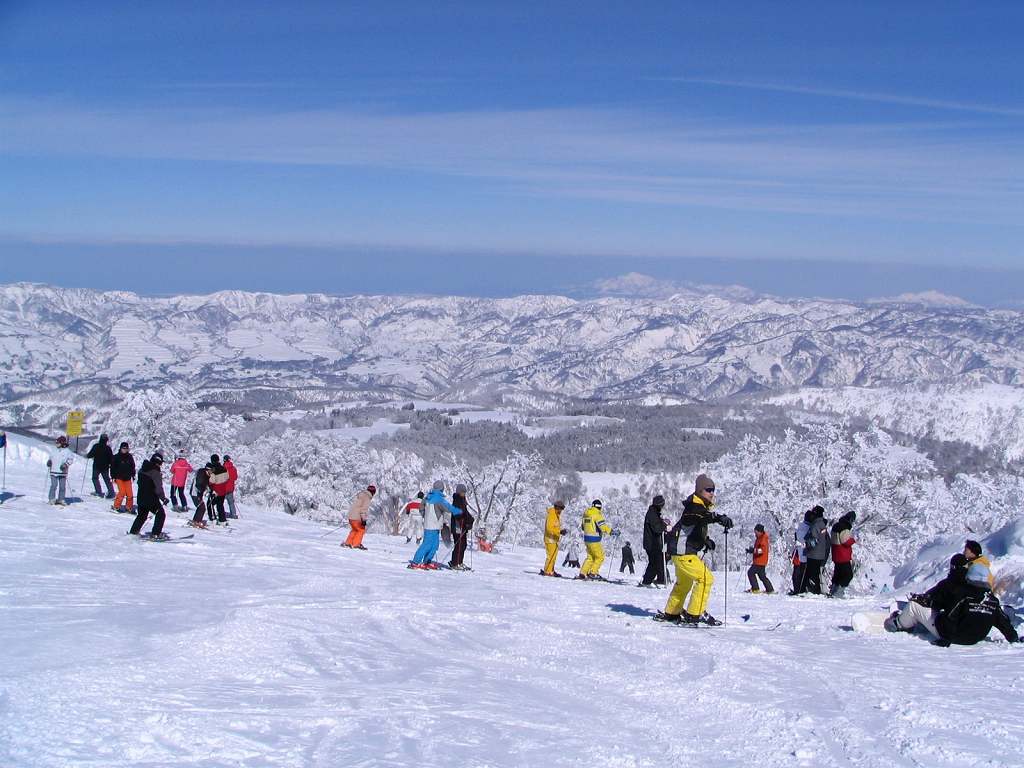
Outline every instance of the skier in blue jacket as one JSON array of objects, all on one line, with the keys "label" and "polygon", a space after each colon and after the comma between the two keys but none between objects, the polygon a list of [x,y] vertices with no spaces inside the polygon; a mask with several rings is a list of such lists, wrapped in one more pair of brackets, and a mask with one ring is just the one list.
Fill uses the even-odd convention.
[{"label": "skier in blue jacket", "polygon": [[414,569],[436,570],[440,567],[433,561],[439,546],[440,530],[444,520],[445,511],[449,513],[454,517],[463,514],[461,510],[449,503],[444,496],[445,485],[443,481],[439,480],[434,482],[432,489],[423,500],[421,510],[424,517],[424,529],[423,540],[407,568]]}]

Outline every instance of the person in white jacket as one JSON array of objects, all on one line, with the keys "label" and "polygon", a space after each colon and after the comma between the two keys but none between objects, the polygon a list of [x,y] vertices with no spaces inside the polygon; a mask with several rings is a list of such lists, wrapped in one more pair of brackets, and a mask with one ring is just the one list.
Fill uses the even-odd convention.
[{"label": "person in white jacket", "polygon": [[66,506],[66,482],[70,465],[73,463],[75,454],[69,449],[67,437],[61,435],[56,440],[56,448],[51,451],[50,457],[47,461],[50,477],[50,484],[48,494],[48,499],[50,504]]}]

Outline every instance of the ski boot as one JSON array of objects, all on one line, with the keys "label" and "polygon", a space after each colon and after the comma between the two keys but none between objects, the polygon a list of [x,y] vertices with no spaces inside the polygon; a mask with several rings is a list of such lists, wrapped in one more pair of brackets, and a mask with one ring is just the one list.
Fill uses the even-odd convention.
[{"label": "ski boot", "polygon": [[683,618],[681,614],[673,614],[659,611],[653,617],[654,621],[669,623],[678,625],[683,623]]},{"label": "ski boot", "polygon": [[711,615],[707,612],[704,612],[701,616],[693,618],[693,623],[702,623],[711,626],[720,626],[724,623]]}]

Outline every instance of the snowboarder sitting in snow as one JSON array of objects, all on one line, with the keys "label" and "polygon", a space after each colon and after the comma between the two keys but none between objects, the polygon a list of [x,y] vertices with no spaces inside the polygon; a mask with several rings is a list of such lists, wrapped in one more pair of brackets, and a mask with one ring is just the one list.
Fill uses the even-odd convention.
[{"label": "snowboarder sitting in snow", "polygon": [[758,594],[762,591],[759,587],[757,579],[763,584],[765,593],[770,594],[774,593],[774,588],[767,576],[765,569],[768,563],[770,546],[769,537],[763,525],[759,523],[755,527],[755,541],[753,546],[747,549],[747,553],[752,556],[752,563],[747,573],[751,593]]},{"label": "snowboarder sitting in snow", "polygon": [[[704,551],[715,549],[715,543],[708,535],[708,526],[713,523],[721,525],[726,531],[733,526],[732,520],[726,516],[712,512],[715,489],[714,481],[704,473],[695,478],[695,492],[685,500],[683,514],[672,530],[678,534],[677,542],[684,537],[684,554],[680,555],[676,553],[677,544],[671,544],[672,561],[676,570],[676,583],[671,592],[665,610],[655,616],[655,620],[694,625],[702,623],[717,627],[723,623],[707,613],[706,608],[714,579],[711,572],[704,563],[702,557]],[[682,606],[688,594],[690,598],[685,611]]]},{"label": "snowboarder sitting in snow", "polygon": [[923,594],[913,594],[904,610],[893,613],[885,622],[885,627],[889,632],[911,631],[920,626],[933,637],[936,645],[947,646],[951,644],[973,645],[986,638],[992,628],[996,627],[1010,643],[1019,642],[1018,635],[988,585],[986,568],[968,563],[968,559],[961,553],[951,558],[949,575]]}]

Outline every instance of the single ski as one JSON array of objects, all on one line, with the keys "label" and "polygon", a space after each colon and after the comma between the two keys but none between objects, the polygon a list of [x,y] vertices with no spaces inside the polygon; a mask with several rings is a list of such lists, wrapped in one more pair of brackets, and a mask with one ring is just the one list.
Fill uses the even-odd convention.
[{"label": "single ski", "polygon": [[173,543],[188,540],[194,538],[195,533],[186,535],[175,537],[161,535],[156,537],[151,534],[139,534],[139,539],[141,540],[164,543]]}]

